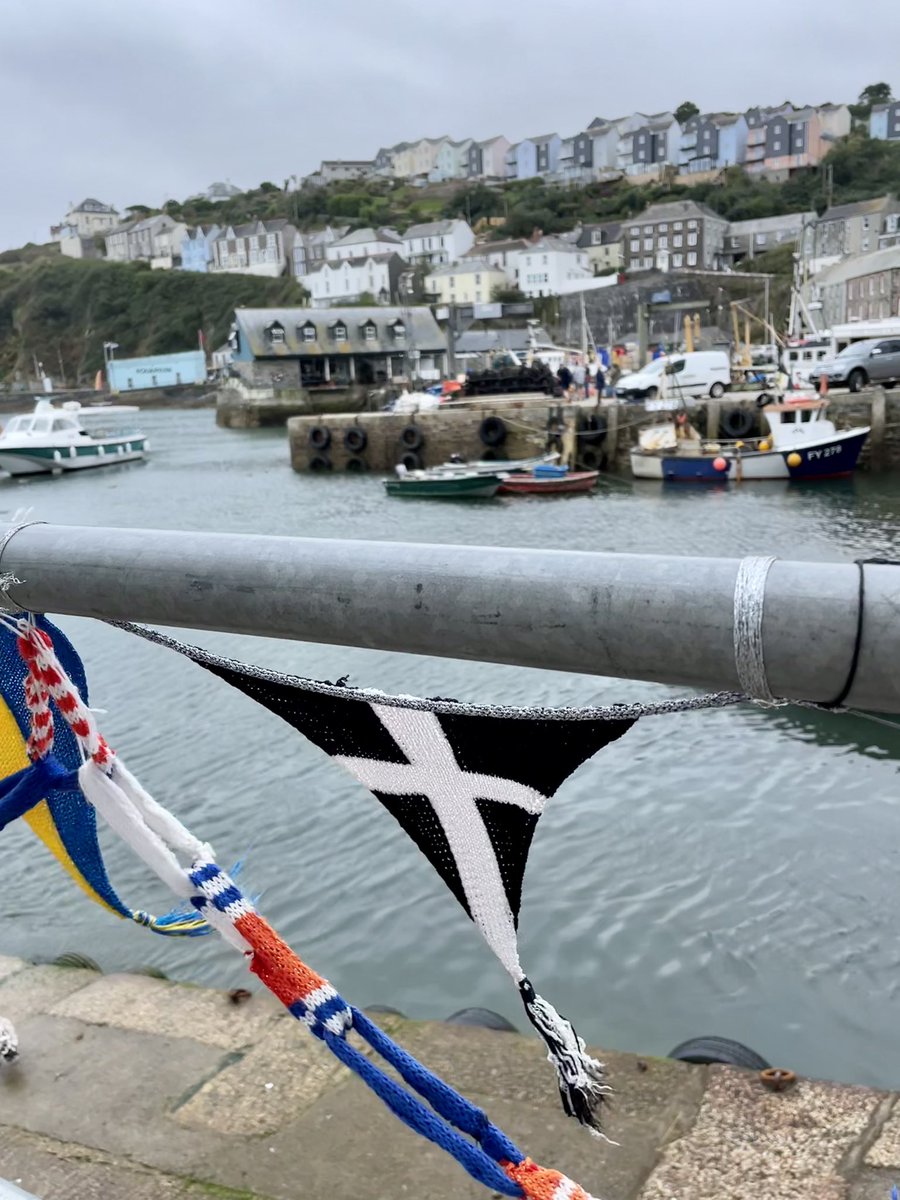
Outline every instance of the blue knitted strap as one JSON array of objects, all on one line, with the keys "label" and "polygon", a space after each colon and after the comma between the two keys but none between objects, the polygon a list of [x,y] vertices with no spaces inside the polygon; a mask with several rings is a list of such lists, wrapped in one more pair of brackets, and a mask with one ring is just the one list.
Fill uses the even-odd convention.
[{"label": "blue knitted strap", "polygon": [[383,1059],[396,1069],[403,1079],[423,1097],[443,1117],[457,1128],[474,1138],[494,1161],[520,1162],[526,1156],[489,1119],[484,1111],[465,1098],[420,1063],[407,1051],[398,1045],[363,1013],[351,1006],[354,1028]]},{"label": "blue knitted strap", "polygon": [[[521,1198],[524,1194],[520,1185],[510,1179],[482,1147],[467,1140],[386,1075],[358,1050],[342,1037],[325,1029],[323,1039],[334,1054],[350,1069],[359,1076],[399,1119],[416,1132],[449,1153],[471,1176],[487,1187],[506,1196]],[[520,1162],[524,1156],[513,1148],[515,1156],[512,1161]],[[456,1100],[469,1105],[457,1095]],[[423,1073],[428,1075],[420,1065],[416,1064]],[[449,1092],[453,1092],[446,1085],[442,1085]]]},{"label": "blue knitted strap", "polygon": [[49,792],[56,788],[66,789],[77,786],[77,772],[71,771],[50,754],[0,781],[0,831],[14,820],[24,815],[45,799]]}]

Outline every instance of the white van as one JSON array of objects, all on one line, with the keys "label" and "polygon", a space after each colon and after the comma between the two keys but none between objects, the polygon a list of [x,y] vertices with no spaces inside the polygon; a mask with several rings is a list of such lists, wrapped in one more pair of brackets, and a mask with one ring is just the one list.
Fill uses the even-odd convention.
[{"label": "white van", "polygon": [[697,399],[709,396],[717,399],[732,385],[729,357],[725,351],[698,351],[661,357],[650,362],[638,372],[620,377],[615,391],[619,398],[634,401],[645,401],[648,407],[677,407],[682,399]]}]

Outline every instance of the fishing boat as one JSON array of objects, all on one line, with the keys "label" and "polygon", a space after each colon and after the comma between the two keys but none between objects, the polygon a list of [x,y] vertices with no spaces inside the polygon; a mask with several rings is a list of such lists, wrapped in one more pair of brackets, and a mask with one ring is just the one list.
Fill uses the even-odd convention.
[{"label": "fishing boat", "polygon": [[140,411],[136,406],[114,405],[81,406],[77,401],[68,401],[56,408],[49,399],[37,399],[33,413],[12,416],[0,434],[0,468],[13,476],[46,473],[58,473],[116,464],[142,459],[150,448],[143,433],[122,429],[122,418]]},{"label": "fishing boat", "polygon": [[473,473],[485,475],[514,472],[530,472],[557,461],[560,456],[558,452],[551,452],[540,456],[517,460],[480,460],[468,462],[460,457],[454,457],[434,469],[444,473]]},{"label": "fishing boat", "polygon": [[768,437],[730,441],[704,441],[686,422],[686,414],[678,414],[676,422],[652,427],[641,432],[639,446],[631,451],[631,467],[634,478],[708,482],[788,479],[801,481],[839,478],[853,473],[870,427],[838,431],[826,414],[827,401],[800,392],[762,408],[770,431]]},{"label": "fishing boat", "polygon": [[490,475],[473,472],[450,471],[445,472],[438,469],[415,471],[408,471],[399,466],[395,477],[384,480],[385,490],[389,496],[399,496],[415,498],[470,499],[490,498],[495,496],[503,480],[499,474]]},{"label": "fishing boat", "polygon": [[504,478],[499,490],[501,494],[552,495],[586,493],[593,489],[599,477],[599,471],[579,471],[571,472],[564,466],[553,466],[536,467],[532,472],[514,473]]}]

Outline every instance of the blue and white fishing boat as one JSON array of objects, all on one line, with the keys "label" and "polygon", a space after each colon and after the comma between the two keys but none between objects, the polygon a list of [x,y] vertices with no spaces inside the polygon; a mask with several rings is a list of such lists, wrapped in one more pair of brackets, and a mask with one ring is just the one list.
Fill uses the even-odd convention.
[{"label": "blue and white fishing boat", "polygon": [[685,414],[679,414],[675,422],[646,429],[641,433],[639,446],[631,451],[631,468],[634,478],[695,482],[770,480],[778,479],[807,480],[831,479],[849,475],[853,472],[870,428],[862,427],[839,431],[825,415],[827,402],[810,395],[799,394],[762,408],[770,432],[766,437],[729,441],[701,439],[687,422]]},{"label": "blue and white fishing boat", "polygon": [[143,433],[123,425],[123,419],[140,411],[137,407],[124,405],[81,406],[78,402],[69,401],[56,408],[48,399],[38,399],[33,413],[11,416],[0,434],[0,468],[13,476],[46,473],[58,473],[116,464],[143,459],[150,447]]}]

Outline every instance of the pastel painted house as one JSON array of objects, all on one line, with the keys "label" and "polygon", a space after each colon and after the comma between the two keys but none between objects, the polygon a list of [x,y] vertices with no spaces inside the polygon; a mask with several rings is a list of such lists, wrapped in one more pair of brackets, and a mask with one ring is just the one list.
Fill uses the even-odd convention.
[{"label": "pastel painted house", "polygon": [[212,244],[221,231],[218,225],[200,226],[188,230],[181,242],[181,270],[207,273],[212,257]]},{"label": "pastel painted house", "polygon": [[873,106],[870,116],[869,127],[870,137],[876,139],[900,141],[900,99],[888,103]]},{"label": "pastel painted house", "polygon": [[678,164],[680,173],[692,175],[716,171],[743,163],[746,153],[749,128],[744,114],[711,113],[695,115],[687,120],[681,130]]},{"label": "pastel painted house", "polygon": [[825,156],[836,141],[850,133],[851,117],[847,105],[825,105],[818,109],[808,108],[772,117],[766,124],[764,170],[768,175],[786,177],[792,170],[816,166]]},{"label": "pastel painted house", "polygon": [[468,152],[473,139],[464,139],[457,142],[446,139],[441,142],[438,148],[434,167],[429,174],[429,180],[433,182],[441,182],[447,180],[464,178],[467,174],[468,164]]},{"label": "pastel painted house", "polygon": [[467,154],[467,166],[466,173],[469,178],[504,178],[506,174],[506,156],[510,146],[508,139],[501,135],[480,141],[469,142]]},{"label": "pastel painted house", "polygon": [[489,303],[495,288],[509,286],[505,270],[484,260],[468,258],[458,264],[441,266],[432,271],[425,279],[425,290],[438,304],[461,303]]}]

